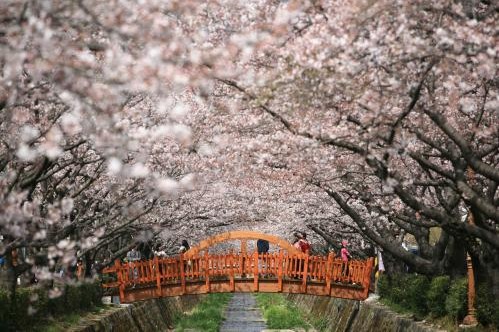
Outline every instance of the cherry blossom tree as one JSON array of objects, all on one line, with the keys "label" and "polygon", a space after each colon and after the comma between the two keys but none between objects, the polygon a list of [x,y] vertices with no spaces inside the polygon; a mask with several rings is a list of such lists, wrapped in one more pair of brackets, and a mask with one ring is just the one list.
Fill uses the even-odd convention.
[{"label": "cherry blossom tree", "polygon": [[[498,136],[497,7],[493,2],[449,0],[373,1],[167,1],[9,1],[0,4],[0,80],[0,172],[1,252],[8,256],[14,248],[29,248],[32,258],[12,270],[17,274],[36,266],[44,278],[51,278],[55,265],[72,263],[78,253],[93,262],[97,257],[118,258],[137,242],[147,242],[156,237],[171,246],[182,237],[194,243],[207,235],[237,228],[257,229],[287,237],[295,230],[313,229],[312,239],[317,248],[322,240],[335,247],[346,237],[360,250],[375,244],[418,271],[432,274],[444,272],[465,247],[492,276],[497,269]],[[420,256],[404,251],[400,243],[408,233],[419,244]],[[463,222],[464,216],[473,214],[474,224]]]},{"label": "cherry blossom tree", "polygon": [[[290,134],[308,139],[318,146],[319,159],[331,158],[329,165],[310,167],[307,181],[323,189],[351,220],[355,229],[388,252],[424,273],[439,273],[449,266],[451,252],[464,246],[494,276],[498,267],[497,198],[498,128],[497,39],[494,35],[497,5],[487,2],[437,1],[361,1],[345,3],[338,1],[331,4],[313,5],[296,13],[290,21],[295,23],[281,41],[266,48],[272,57],[265,55],[257,67],[260,71],[260,80],[267,83],[257,85],[235,79],[219,80],[250,101],[253,112],[264,112]],[[416,256],[400,248],[400,233],[412,234],[419,244],[421,255]],[[428,242],[432,227],[444,230],[436,243]],[[474,217],[474,223],[463,222],[471,213]]]}]

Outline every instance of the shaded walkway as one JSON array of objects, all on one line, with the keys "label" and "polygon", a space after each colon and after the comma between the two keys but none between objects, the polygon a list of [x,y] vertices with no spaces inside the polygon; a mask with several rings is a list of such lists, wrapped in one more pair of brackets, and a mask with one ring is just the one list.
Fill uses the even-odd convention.
[{"label": "shaded walkway", "polygon": [[220,328],[220,332],[238,332],[242,331],[249,332],[260,332],[267,328],[261,312],[256,303],[255,296],[251,293],[235,293],[229,303],[225,312],[225,320]]}]

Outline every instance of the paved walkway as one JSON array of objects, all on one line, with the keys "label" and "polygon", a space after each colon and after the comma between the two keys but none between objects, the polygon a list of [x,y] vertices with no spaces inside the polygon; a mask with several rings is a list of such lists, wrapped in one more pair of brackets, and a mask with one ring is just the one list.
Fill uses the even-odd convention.
[{"label": "paved walkway", "polygon": [[220,332],[260,332],[266,329],[266,325],[261,312],[256,303],[255,296],[251,293],[235,293],[229,303],[225,312],[225,320],[220,328]]}]

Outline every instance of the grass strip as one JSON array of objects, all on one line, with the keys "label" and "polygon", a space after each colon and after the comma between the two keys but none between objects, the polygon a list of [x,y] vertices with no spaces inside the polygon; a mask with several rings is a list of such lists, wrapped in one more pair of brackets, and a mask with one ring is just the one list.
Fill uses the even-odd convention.
[{"label": "grass strip", "polygon": [[224,318],[223,314],[226,306],[231,297],[231,294],[225,293],[216,293],[214,294],[210,294],[191,311],[177,317],[174,322],[175,330],[181,332],[186,330],[190,330],[212,332],[217,332]]},{"label": "grass strip", "polygon": [[262,309],[265,320],[266,318],[266,323],[269,329],[285,329],[302,328],[306,329],[310,327],[301,312],[291,303],[282,296],[282,294],[272,293],[256,293],[256,299],[258,306]]}]

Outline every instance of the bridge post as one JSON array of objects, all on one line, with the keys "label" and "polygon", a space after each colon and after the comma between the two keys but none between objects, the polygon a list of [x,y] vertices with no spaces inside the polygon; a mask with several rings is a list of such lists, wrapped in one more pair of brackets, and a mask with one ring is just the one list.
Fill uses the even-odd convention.
[{"label": "bridge post", "polygon": [[182,294],[185,294],[186,290],[185,272],[184,269],[184,257],[183,253],[181,253],[179,258],[180,262],[180,272],[181,284]]},{"label": "bridge post", "polygon": [[241,276],[242,278],[246,277],[245,273],[244,272],[244,267],[246,263],[247,249],[247,241],[243,239],[243,240],[240,241],[241,261],[241,265],[242,267],[241,272]]},{"label": "bridge post", "polygon": [[306,294],[307,292],[307,283],[308,271],[309,255],[307,254],[305,254],[304,258],[303,267],[302,278],[303,276],[302,287],[302,292]]},{"label": "bridge post", "polygon": [[157,289],[156,294],[157,292],[157,297],[161,297],[161,271],[160,269],[158,256],[155,256],[154,259],[154,263],[156,278],[156,283]]},{"label": "bridge post", "polygon": [[204,255],[205,265],[205,280],[206,292],[209,293],[211,292],[211,288],[209,276],[209,254],[207,250],[206,250]]},{"label": "bridge post", "polygon": [[328,254],[328,258],[326,266],[326,291],[329,296],[331,292],[331,283],[333,271],[333,266],[334,254],[335,253],[331,252]]},{"label": "bridge post", "polygon": [[244,264],[245,262],[243,256],[245,256],[241,253],[239,256],[239,271],[240,269],[239,273],[241,278],[245,277],[244,276]]},{"label": "bridge post", "polygon": [[243,240],[240,241],[241,253],[245,255],[247,252],[247,241],[243,239]]},{"label": "bridge post", "polygon": [[282,292],[283,284],[282,286],[283,280],[283,251],[281,250],[279,251],[278,262],[278,276],[277,274],[278,280],[278,292]]},{"label": "bridge post", "polygon": [[230,279],[230,291],[233,292],[235,291],[234,271],[234,254],[231,252],[229,256],[229,262],[230,268],[229,273]]},{"label": "bridge post", "polygon": [[116,259],[115,262],[115,268],[119,285],[119,291],[120,303],[123,303],[125,299],[125,293],[124,295],[125,287],[125,281],[123,280],[123,276],[120,259]]},{"label": "bridge post", "polygon": [[258,269],[259,261],[258,253],[256,250],[253,255],[253,259],[254,267],[253,265],[254,283],[254,292],[258,292],[259,288],[258,287],[258,273],[259,273]]},{"label": "bridge post", "polygon": [[369,287],[371,279],[371,274],[374,264],[374,257],[370,257],[367,261],[364,262],[365,266],[365,267],[362,285],[364,287],[363,292],[363,298],[367,298],[369,294]]}]

